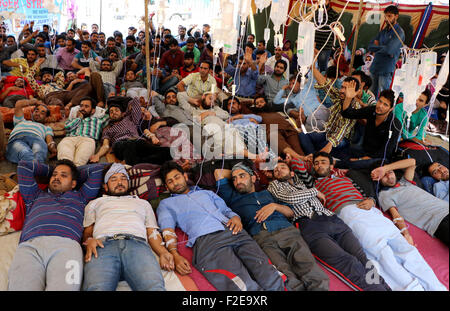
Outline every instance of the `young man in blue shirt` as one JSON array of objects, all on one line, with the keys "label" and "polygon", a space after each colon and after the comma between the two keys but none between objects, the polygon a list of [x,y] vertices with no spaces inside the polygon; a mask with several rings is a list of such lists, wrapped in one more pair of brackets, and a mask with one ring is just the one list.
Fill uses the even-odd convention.
[{"label": "young man in blue shirt", "polygon": [[386,22],[386,27],[369,43],[368,50],[376,53],[372,64],[370,68],[370,72],[373,80],[372,91],[374,95],[378,98],[378,93],[386,89],[389,89],[399,56],[402,43],[405,39],[405,32],[397,22],[399,17],[399,11],[397,7],[393,5],[387,7],[384,11]]},{"label": "young man in blue shirt", "polygon": [[243,230],[240,217],[229,208],[222,199],[213,192],[196,187],[189,187],[187,183],[188,178],[181,167],[173,162],[166,162],[161,169],[161,176],[166,186],[171,193],[171,197],[161,201],[157,211],[158,223],[163,235],[167,248],[174,258],[176,271],[182,275],[190,274],[192,270],[188,261],[177,252],[177,236],[174,229],[178,227],[188,235],[187,247],[193,247],[193,256],[192,263],[208,280],[218,291],[228,291],[245,290],[254,291],[267,290],[272,291],[283,290],[284,284],[277,270],[269,263],[269,259],[250,236]]}]

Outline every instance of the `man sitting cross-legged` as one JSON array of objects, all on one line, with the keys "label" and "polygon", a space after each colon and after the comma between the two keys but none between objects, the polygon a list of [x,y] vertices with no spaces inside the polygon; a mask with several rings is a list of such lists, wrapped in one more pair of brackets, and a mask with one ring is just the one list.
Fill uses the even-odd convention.
[{"label": "man sitting cross-legged", "polygon": [[[86,247],[83,290],[90,291],[111,291],[116,290],[119,280],[125,280],[133,290],[148,291],[161,291],[165,290],[163,277],[160,269],[170,270],[174,269],[173,257],[162,244],[162,238],[158,231],[156,219],[151,205],[138,197],[129,195],[129,177],[125,168],[122,164],[114,163],[107,171],[104,178],[104,189],[107,195],[90,202],[86,207],[83,240]],[[152,253],[152,248],[160,256],[160,265]]]}]

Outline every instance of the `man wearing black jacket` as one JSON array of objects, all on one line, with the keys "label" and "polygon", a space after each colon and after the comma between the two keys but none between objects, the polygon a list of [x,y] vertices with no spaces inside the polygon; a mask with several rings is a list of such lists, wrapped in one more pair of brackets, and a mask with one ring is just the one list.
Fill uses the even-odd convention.
[{"label": "man wearing black jacket", "polygon": [[356,94],[355,88],[352,86],[356,83],[352,82],[346,93],[346,98],[343,104],[341,115],[345,118],[352,119],[365,119],[367,122],[363,141],[362,148],[351,147],[347,158],[342,159],[340,166],[344,166],[357,169],[362,168],[367,168],[384,159],[391,159],[395,151],[402,126],[398,119],[393,115],[394,101],[395,96],[392,90],[386,90],[380,93],[379,99],[376,105],[358,109],[350,107],[350,103]]}]

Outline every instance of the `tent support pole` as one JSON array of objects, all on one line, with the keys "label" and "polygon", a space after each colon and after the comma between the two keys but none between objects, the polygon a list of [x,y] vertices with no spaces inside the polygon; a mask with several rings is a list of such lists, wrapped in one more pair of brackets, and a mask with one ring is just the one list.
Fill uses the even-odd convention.
[{"label": "tent support pole", "polygon": [[355,32],[352,50],[352,54],[350,66],[350,72],[352,72],[354,63],[356,49],[359,32],[359,31],[361,24],[362,15],[363,3],[365,1],[361,0],[360,0],[359,7],[357,23]]},{"label": "tent support pole", "polygon": [[149,93],[150,95],[151,93],[151,84],[150,63],[150,54],[149,50],[150,44],[149,20],[149,14],[148,10],[149,0],[145,0],[145,19],[144,17],[145,25],[145,45],[146,63],[147,89]]}]

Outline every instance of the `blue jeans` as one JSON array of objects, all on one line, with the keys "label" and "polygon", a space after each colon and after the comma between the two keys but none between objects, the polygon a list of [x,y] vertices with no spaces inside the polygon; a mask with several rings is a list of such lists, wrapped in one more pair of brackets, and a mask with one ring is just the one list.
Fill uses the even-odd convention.
[{"label": "blue jeans", "polygon": [[84,274],[83,291],[115,291],[119,282],[125,280],[133,291],[165,291],[164,281],[159,264],[147,243],[139,240],[131,239],[129,240],[112,240],[103,242],[104,248],[97,247],[98,258],[92,256],[91,261],[84,265]]},{"label": "blue jeans", "polygon": [[173,77],[167,81],[163,84],[160,83],[159,88],[160,86],[160,94],[164,94],[171,88],[175,86],[179,83],[179,81],[177,77]]},{"label": "blue jeans", "polygon": [[46,162],[47,158],[48,151],[48,147],[45,141],[39,137],[34,135],[28,135],[24,136],[21,136],[14,139],[8,143],[6,151],[6,158],[11,162],[16,164],[23,160],[26,161],[31,161],[36,160],[39,162]]},{"label": "blue jeans", "polygon": [[350,161],[351,158],[359,158],[363,157],[367,155],[362,146],[356,145],[352,145],[341,152],[339,159],[341,160],[336,163],[336,168],[343,169],[353,169],[357,170],[370,168],[373,169],[377,166],[381,165],[383,158],[373,158],[366,160]]},{"label": "blue jeans", "polygon": [[383,91],[384,90],[390,89],[390,87],[392,80],[393,74],[391,73],[386,73],[388,74],[378,75],[372,75],[372,80],[373,82],[371,90],[377,99],[378,99],[379,95],[379,93]]},{"label": "blue jeans", "polygon": [[[299,135],[300,143],[305,155],[313,154],[321,150],[327,145],[328,141],[325,133],[312,132],[307,134],[301,133]],[[348,140],[344,138],[342,142],[336,147],[331,150],[331,155],[335,157],[340,158],[341,150],[346,148],[348,144]]]},{"label": "blue jeans", "polygon": [[327,70],[328,66],[329,59],[331,54],[332,50],[325,50],[325,49],[319,54],[318,59],[318,65],[320,72],[323,72]]}]

